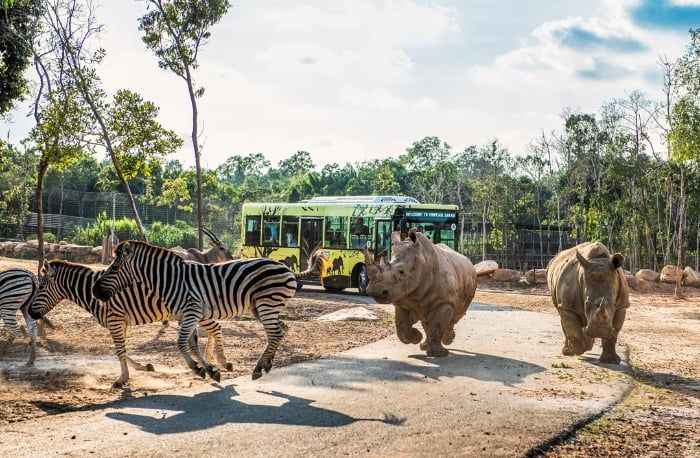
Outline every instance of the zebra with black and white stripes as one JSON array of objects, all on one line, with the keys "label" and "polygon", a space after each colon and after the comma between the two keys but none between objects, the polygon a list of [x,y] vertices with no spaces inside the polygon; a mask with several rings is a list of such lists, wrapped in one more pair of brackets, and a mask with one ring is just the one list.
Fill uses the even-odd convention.
[{"label": "zebra with black and white stripes", "polygon": [[7,339],[0,343],[0,358],[4,356],[12,343],[20,333],[20,327],[17,322],[17,310],[22,311],[27,327],[27,332],[31,341],[31,350],[27,366],[32,366],[36,358],[36,344],[37,326],[28,313],[28,306],[38,287],[36,275],[26,270],[18,268],[13,268],[0,272],[0,316],[4,322],[7,335]]},{"label": "zebra with black and white stripes", "polygon": [[[109,330],[115,345],[116,353],[121,365],[121,376],[114,382],[113,387],[122,387],[129,378],[128,365],[139,371],[154,371],[152,364],[143,365],[127,357],[125,345],[127,327],[161,321],[169,317],[169,311],[158,294],[140,284],[136,284],[119,292],[107,302],[97,301],[92,292],[92,288],[100,273],[86,266],[65,261],[55,260],[44,264],[38,291],[29,308],[29,314],[35,318],[44,317],[57,304],[64,299],[68,299],[86,310],[96,318],[99,324]],[[215,351],[218,363],[230,371],[234,370],[232,364],[227,362],[224,352],[221,326],[215,320],[203,320],[200,324],[209,336],[207,343],[207,355]],[[194,353],[197,346],[195,333],[189,345]]]},{"label": "zebra with black and white stripes", "polygon": [[183,260],[168,250],[137,241],[127,241],[117,245],[113,262],[96,282],[94,288],[95,296],[103,300],[108,300],[120,291],[136,283],[141,283],[161,296],[170,313],[181,321],[178,339],[178,348],[190,368],[203,378],[206,373],[215,380],[220,380],[220,374],[212,368],[200,352],[197,356],[199,364],[190,357],[187,344],[198,323],[202,320],[217,320],[250,313],[261,322],[266,332],[268,343],[252,374],[253,380],[262,377],[262,371],[269,372],[277,348],[288,327],[279,318],[280,311],[295,294],[297,284],[295,275],[286,265],[270,259],[246,259],[217,264],[199,264]]}]

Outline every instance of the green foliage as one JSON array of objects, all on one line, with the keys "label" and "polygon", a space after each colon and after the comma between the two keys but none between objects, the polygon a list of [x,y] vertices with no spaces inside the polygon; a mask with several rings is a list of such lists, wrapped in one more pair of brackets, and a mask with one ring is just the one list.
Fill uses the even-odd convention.
[{"label": "green foliage", "polygon": [[153,223],[148,230],[148,237],[150,243],[167,248],[178,246],[185,248],[197,247],[197,233],[195,229],[189,226],[184,221],[177,221],[174,225],[170,225],[157,222]]},{"label": "green foliage", "polygon": [[57,239],[55,234],[48,232],[50,233],[44,233],[43,236],[44,242],[49,243],[55,243]]},{"label": "green foliage", "polygon": [[[189,67],[196,67],[199,48],[210,38],[210,30],[226,13],[230,5],[227,0],[174,0],[170,1],[156,0],[147,0],[149,9],[139,21],[139,28],[144,34],[142,38],[148,49],[156,55],[160,67],[171,71],[184,79],[188,78]],[[205,91],[201,88],[196,90],[195,95],[200,97]]]},{"label": "green foliage", "polygon": [[670,134],[671,151],[673,159],[680,162],[693,160],[700,161],[700,107],[691,97],[684,97],[675,104],[672,111],[673,127]]},{"label": "green foliage", "polygon": [[41,0],[16,0],[10,1],[6,0],[0,2],[0,116],[11,110],[15,101],[21,98],[27,89],[27,81],[24,73],[31,61],[32,54],[31,43],[34,38],[34,25],[41,12],[42,4]]},{"label": "green foliage", "polygon": [[[98,217],[95,223],[78,230],[70,241],[74,243],[84,245],[101,246],[103,237],[111,233],[112,222],[104,211]],[[135,221],[128,218],[123,218],[114,221],[115,235],[120,241],[129,240],[139,240],[139,231]]]}]

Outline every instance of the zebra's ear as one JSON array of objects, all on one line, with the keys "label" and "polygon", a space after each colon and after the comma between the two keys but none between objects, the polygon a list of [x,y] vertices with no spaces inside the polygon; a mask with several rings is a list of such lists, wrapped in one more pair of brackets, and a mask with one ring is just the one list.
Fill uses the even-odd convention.
[{"label": "zebra's ear", "polygon": [[131,244],[127,241],[122,243],[121,248],[118,254],[118,255],[122,255],[125,258],[129,258],[132,253],[132,249]]},{"label": "zebra's ear", "polygon": [[45,276],[50,277],[54,274],[54,270],[50,263],[49,263],[45,261],[42,265],[41,272],[41,276]]}]

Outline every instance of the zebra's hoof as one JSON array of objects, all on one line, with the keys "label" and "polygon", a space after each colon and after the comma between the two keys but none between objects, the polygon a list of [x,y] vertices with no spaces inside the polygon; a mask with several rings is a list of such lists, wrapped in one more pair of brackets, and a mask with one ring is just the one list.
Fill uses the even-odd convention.
[{"label": "zebra's hoof", "polygon": [[268,362],[263,365],[263,370],[264,368],[265,373],[269,373],[272,367],[272,361]]},{"label": "zebra's hoof", "polygon": [[221,381],[221,375],[219,371],[213,371],[211,378],[218,383],[219,382]]},{"label": "zebra's hoof", "polygon": [[112,389],[123,389],[124,387],[124,383],[119,380],[116,380],[112,385]]},{"label": "zebra's hoof", "polygon": [[226,370],[230,372],[233,372],[233,364],[229,362],[228,361],[225,365]]},{"label": "zebra's hoof", "polygon": [[150,363],[149,363],[145,365],[145,370],[150,372],[154,372],[155,371],[154,366]]},{"label": "zebra's hoof", "polygon": [[196,373],[200,378],[204,379],[206,376],[206,370],[202,367],[197,366],[197,367],[194,368],[195,375]]},{"label": "zebra's hoof", "polygon": [[252,376],[252,380],[256,380],[263,376],[262,371],[258,370],[257,370],[253,372]]},{"label": "zebra's hoof", "polygon": [[29,361],[26,363],[26,367],[33,367],[35,366],[34,361]]}]

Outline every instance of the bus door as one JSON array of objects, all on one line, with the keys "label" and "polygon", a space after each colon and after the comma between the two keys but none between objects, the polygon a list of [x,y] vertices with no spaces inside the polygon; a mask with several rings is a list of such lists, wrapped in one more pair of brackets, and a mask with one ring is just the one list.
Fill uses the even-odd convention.
[{"label": "bus door", "polygon": [[309,259],[314,250],[322,246],[323,226],[323,218],[305,218],[301,217],[301,240],[300,267],[302,271],[307,268]]},{"label": "bus door", "polygon": [[375,231],[374,231],[376,239],[374,244],[375,248],[375,257],[385,256],[387,263],[390,257],[391,236],[393,224],[391,220],[381,220],[377,219],[375,222]]}]

